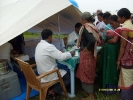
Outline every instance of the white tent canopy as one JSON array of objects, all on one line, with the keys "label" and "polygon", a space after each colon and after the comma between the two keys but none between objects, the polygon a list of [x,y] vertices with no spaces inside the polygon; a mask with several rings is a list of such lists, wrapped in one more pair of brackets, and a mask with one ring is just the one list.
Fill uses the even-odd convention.
[{"label": "white tent canopy", "polygon": [[[76,8],[67,0],[1,0],[0,9],[0,45],[4,44],[5,43],[15,37],[27,30],[29,29],[31,30],[38,31],[42,31],[42,29],[47,28],[51,29],[53,32],[57,33],[58,31],[58,16],[59,14],[60,22],[60,32],[65,33],[69,33],[73,31],[75,23],[79,22],[80,18],[79,15],[80,17],[81,12]],[[8,2],[9,1],[11,2]]]}]

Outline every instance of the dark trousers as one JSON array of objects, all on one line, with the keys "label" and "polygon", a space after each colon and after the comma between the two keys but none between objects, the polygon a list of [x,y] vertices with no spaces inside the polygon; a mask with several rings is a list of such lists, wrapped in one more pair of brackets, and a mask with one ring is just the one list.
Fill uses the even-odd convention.
[{"label": "dark trousers", "polygon": [[[66,87],[70,82],[70,73],[67,72],[62,78],[65,85]],[[62,90],[63,91],[61,86],[60,83],[58,83],[54,85],[53,89],[56,93],[61,94]]]}]

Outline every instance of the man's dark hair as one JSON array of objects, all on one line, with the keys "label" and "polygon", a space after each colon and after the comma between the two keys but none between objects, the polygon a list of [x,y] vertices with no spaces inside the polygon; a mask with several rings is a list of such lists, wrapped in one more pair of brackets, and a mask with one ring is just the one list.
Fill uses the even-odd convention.
[{"label": "man's dark hair", "polygon": [[76,23],[75,26],[75,28],[79,28],[83,25],[80,23]]},{"label": "man's dark hair", "polygon": [[112,15],[109,17],[109,21],[110,20],[117,22],[118,20],[118,19],[117,15]]},{"label": "man's dark hair", "polygon": [[103,17],[103,13],[101,12],[96,15],[99,16]]},{"label": "man's dark hair", "polygon": [[112,15],[108,12],[105,12],[103,15],[103,19],[107,19]]},{"label": "man's dark hair", "polygon": [[54,33],[49,29],[44,29],[41,33],[42,38],[43,40],[48,39],[48,37],[52,35]]},{"label": "man's dark hair", "polygon": [[131,15],[130,11],[126,8],[121,8],[123,9],[120,9],[117,13],[118,16],[122,18],[122,17],[126,17],[124,18],[129,19]]}]

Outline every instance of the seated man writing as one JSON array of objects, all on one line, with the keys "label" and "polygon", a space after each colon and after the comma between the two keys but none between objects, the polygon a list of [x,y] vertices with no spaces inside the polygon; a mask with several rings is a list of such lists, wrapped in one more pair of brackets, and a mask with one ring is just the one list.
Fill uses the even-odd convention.
[{"label": "seated man writing", "polygon": [[[52,41],[52,36],[53,32],[52,31],[48,29],[44,29],[41,34],[42,38],[42,39],[38,44],[35,51],[35,59],[37,67],[37,70],[39,74],[42,74],[48,72],[57,68],[58,68],[56,63],[56,59],[59,60],[65,60],[71,58],[73,55],[74,57],[75,52],[74,51],[70,52],[65,52],[63,53],[56,48],[52,43],[51,45]],[[59,83],[55,85],[48,93],[48,95],[53,95],[54,99],[55,98],[54,94],[59,93],[57,94],[61,94],[62,90],[62,89]],[[70,78],[69,73],[68,73],[64,70],[60,70],[61,75],[63,79],[65,86],[67,86],[70,82]],[[56,80],[58,78],[56,73],[52,74],[48,76],[41,79],[41,82],[48,82],[54,80]]]}]

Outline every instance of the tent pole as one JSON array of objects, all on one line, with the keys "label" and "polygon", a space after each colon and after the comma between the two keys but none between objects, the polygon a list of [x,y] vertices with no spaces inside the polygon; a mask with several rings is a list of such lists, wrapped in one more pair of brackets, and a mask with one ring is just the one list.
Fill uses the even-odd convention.
[{"label": "tent pole", "polygon": [[58,16],[58,31],[60,34],[60,24],[59,13]]},{"label": "tent pole", "polygon": [[58,19],[58,30],[59,34],[58,34],[59,36],[60,48],[61,51],[61,43],[60,30],[60,20],[59,16],[60,18],[59,13],[57,17]]}]

